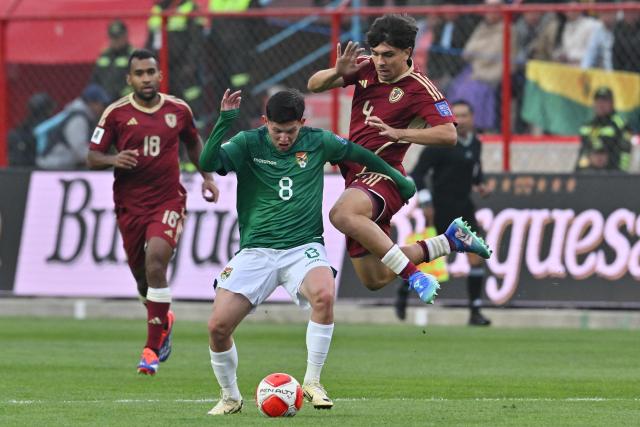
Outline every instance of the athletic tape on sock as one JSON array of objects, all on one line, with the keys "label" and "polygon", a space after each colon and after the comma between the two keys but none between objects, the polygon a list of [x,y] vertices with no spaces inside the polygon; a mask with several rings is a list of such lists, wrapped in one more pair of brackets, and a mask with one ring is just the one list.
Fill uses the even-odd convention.
[{"label": "athletic tape on sock", "polygon": [[149,287],[147,293],[147,300],[150,301],[160,303],[171,303],[172,300],[170,288],[166,287],[167,288],[153,288]]},{"label": "athletic tape on sock", "polygon": [[427,247],[429,252],[429,262],[442,256],[446,256],[451,252],[448,240],[445,235],[440,235],[426,240]]},{"label": "athletic tape on sock", "polygon": [[402,252],[398,245],[394,245],[383,257],[381,260],[383,264],[384,264],[395,273],[399,275],[407,265],[409,261],[408,257]]}]

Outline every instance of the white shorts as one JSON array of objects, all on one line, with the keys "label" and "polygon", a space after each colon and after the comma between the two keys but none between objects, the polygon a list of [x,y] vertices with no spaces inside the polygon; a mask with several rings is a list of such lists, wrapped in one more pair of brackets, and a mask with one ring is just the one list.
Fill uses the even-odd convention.
[{"label": "white shorts", "polygon": [[289,249],[280,250],[265,248],[246,248],[241,250],[227,265],[216,278],[217,286],[226,290],[243,295],[255,306],[265,301],[275,290],[279,285],[284,287],[293,301],[299,306],[306,308],[310,306],[308,300],[300,293],[299,289],[307,273],[312,269],[318,267],[324,267],[331,268],[327,258],[325,247],[319,243],[311,243]]}]

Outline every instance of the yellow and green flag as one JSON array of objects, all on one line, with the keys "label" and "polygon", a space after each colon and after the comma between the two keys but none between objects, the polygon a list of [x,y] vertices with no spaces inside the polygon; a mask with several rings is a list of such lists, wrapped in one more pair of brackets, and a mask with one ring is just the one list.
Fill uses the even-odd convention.
[{"label": "yellow and green flag", "polygon": [[546,132],[562,135],[578,135],[580,126],[592,118],[593,95],[597,88],[604,86],[610,88],[614,94],[614,106],[618,114],[634,129],[640,129],[640,73],[617,71],[608,71],[600,69],[586,69],[557,63],[531,60],[526,65],[526,81],[521,113],[524,120],[541,128]]}]

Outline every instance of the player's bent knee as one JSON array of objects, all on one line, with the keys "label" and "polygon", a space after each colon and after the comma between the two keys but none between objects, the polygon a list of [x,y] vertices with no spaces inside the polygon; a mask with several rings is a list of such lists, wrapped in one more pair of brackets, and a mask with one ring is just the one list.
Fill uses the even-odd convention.
[{"label": "player's bent knee", "polygon": [[336,228],[340,229],[340,227],[343,221],[343,216],[338,207],[339,206],[333,206],[330,211],[329,213],[329,217],[330,221]]},{"label": "player's bent knee", "polygon": [[354,227],[354,222],[351,215],[338,207],[334,206],[329,213],[329,217],[330,221],[334,227],[344,234],[349,235],[352,231]]},{"label": "player's bent knee", "polygon": [[208,323],[208,327],[209,335],[214,342],[221,342],[227,339],[232,335],[233,329],[231,325],[223,320],[214,319],[210,319]]},{"label": "player's bent knee", "polygon": [[333,292],[331,290],[323,289],[318,292],[314,293],[311,298],[310,303],[314,309],[323,311],[332,310],[335,297]]}]

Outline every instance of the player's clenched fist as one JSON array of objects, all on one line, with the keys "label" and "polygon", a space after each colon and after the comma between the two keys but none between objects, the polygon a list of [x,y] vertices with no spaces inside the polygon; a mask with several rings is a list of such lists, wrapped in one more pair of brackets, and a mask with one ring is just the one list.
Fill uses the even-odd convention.
[{"label": "player's clenched fist", "polygon": [[116,155],[114,163],[114,167],[126,169],[131,169],[137,166],[138,161],[137,158],[139,154],[137,150],[122,150]]}]

